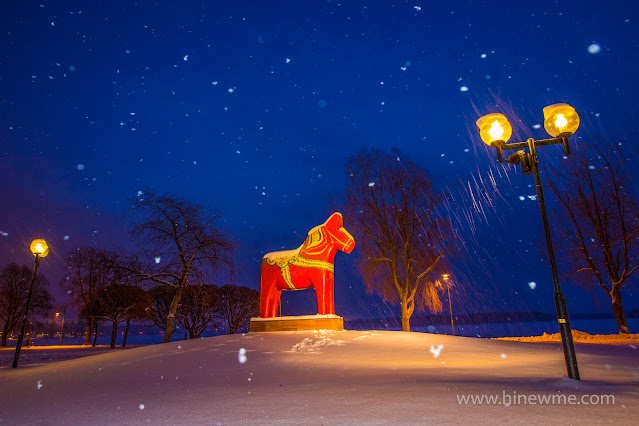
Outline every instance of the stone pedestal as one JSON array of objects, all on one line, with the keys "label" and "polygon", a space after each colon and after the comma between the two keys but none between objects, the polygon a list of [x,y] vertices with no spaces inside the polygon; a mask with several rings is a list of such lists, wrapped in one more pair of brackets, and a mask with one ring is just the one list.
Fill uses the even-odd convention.
[{"label": "stone pedestal", "polygon": [[320,330],[319,329],[340,331],[344,329],[342,317],[334,315],[310,315],[306,316],[295,316],[268,318],[251,318],[250,323],[250,332],[264,332],[287,331]]}]

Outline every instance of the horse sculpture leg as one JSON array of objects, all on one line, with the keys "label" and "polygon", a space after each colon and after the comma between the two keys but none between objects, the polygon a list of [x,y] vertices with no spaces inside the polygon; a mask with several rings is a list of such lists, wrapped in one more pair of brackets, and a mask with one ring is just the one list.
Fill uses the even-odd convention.
[{"label": "horse sculpture leg", "polygon": [[332,272],[326,271],[323,270],[319,282],[314,283],[317,301],[318,313],[319,315],[335,314],[334,303],[334,276]]},{"label": "horse sculpture leg", "polygon": [[261,268],[260,299],[260,317],[265,318],[270,318],[277,317],[281,294],[281,290],[277,288],[277,282],[278,274],[273,272],[279,272],[279,268],[267,265],[263,263]]}]

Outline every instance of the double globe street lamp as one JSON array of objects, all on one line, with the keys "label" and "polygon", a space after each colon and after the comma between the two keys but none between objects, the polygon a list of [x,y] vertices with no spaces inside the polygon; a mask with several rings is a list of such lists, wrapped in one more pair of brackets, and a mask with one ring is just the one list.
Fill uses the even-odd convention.
[{"label": "double globe street lamp", "polygon": [[[488,145],[496,149],[498,161],[503,163],[503,151],[518,150],[507,158],[506,162],[514,165],[521,164],[523,174],[533,174],[536,186],[537,198],[539,203],[554,286],[554,298],[568,375],[572,379],[580,379],[565,297],[561,290],[545,204],[544,195],[539,174],[538,163],[536,148],[540,146],[562,144],[566,156],[570,155],[568,140],[577,130],[580,122],[579,117],[573,107],[564,103],[558,103],[544,108],[544,129],[554,138],[550,139],[537,140],[530,138],[525,142],[507,143],[512,134],[512,127],[504,115],[497,113],[486,115],[478,119],[476,123],[480,131],[481,139]],[[524,151],[527,147],[529,152]]]},{"label": "double globe street lamp", "polygon": [[40,259],[46,257],[49,252],[49,247],[44,239],[36,239],[31,242],[30,249],[35,257],[35,264],[27,297],[23,320],[21,330],[17,341],[13,364],[12,365],[13,368],[17,368],[19,358],[27,320],[30,303],[33,291],[33,288]]}]

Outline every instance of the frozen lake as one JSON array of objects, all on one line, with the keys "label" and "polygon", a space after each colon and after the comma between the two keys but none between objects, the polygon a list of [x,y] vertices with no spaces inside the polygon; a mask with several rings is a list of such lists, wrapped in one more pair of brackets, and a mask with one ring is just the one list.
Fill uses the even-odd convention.
[{"label": "frozen lake", "polygon": [[[496,337],[515,337],[541,335],[545,333],[552,334],[560,331],[556,321],[543,321],[541,322],[523,322],[476,324],[460,324],[455,326],[455,331],[458,336],[491,338]],[[591,334],[617,334],[618,330],[615,321],[611,319],[599,319],[595,320],[571,320],[571,328]],[[159,334],[129,335],[126,345],[145,345],[162,343],[163,335]],[[425,327],[413,327],[411,331],[440,334],[451,334],[451,326],[438,325]],[[38,346],[59,344],[59,338],[44,339],[35,337],[33,344]],[[64,337],[62,341],[63,345],[81,345],[84,339],[80,337]],[[635,318],[626,319],[632,333],[639,333],[639,319]],[[97,345],[110,345],[110,333],[98,336]],[[184,334],[177,332],[172,335],[172,341],[184,340]],[[218,334],[209,332],[203,334],[202,337],[210,337]],[[121,345],[122,337],[119,333],[117,340],[117,346]],[[8,347],[15,346],[15,341],[8,341]],[[387,328],[393,331],[400,330],[397,328]],[[348,321],[344,326],[349,329]]]}]

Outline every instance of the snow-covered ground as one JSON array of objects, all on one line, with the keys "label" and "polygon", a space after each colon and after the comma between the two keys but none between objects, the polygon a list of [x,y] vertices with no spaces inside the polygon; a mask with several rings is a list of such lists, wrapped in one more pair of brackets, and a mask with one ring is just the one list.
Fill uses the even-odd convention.
[{"label": "snow-covered ground", "polygon": [[[383,331],[310,331],[220,336],[117,351],[105,354],[39,365],[25,363],[21,368],[13,369],[4,364],[0,369],[0,422],[11,424],[41,423],[92,424],[199,424],[276,423],[293,424],[427,423],[431,424],[471,422],[475,424],[514,423],[592,424],[597,423],[632,424],[639,413],[639,350],[634,345],[576,344],[582,382],[564,378],[566,369],[560,343],[529,343],[418,333]],[[483,399],[481,404],[462,401],[468,397],[482,398],[495,397],[494,404]],[[542,404],[542,398],[557,398]]]},{"label": "snow-covered ground", "polygon": [[[116,346],[115,350],[111,349],[109,345],[97,345],[97,347],[77,345],[49,345],[45,346],[32,346],[30,347],[22,346],[19,359],[18,367],[31,366],[60,361],[76,359],[77,358],[105,353],[110,353],[120,350],[127,350],[136,346],[124,348]],[[12,365],[15,353],[15,346],[6,348],[0,348],[0,368]]]},{"label": "snow-covered ground", "polygon": [[[627,345],[632,348],[634,348],[639,345],[639,334],[631,334],[593,335],[573,329],[572,332],[574,342],[585,343]],[[496,338],[496,340],[504,340],[526,342],[561,342],[561,333],[556,333],[550,334],[544,333],[540,336],[522,337],[508,337]]]}]

